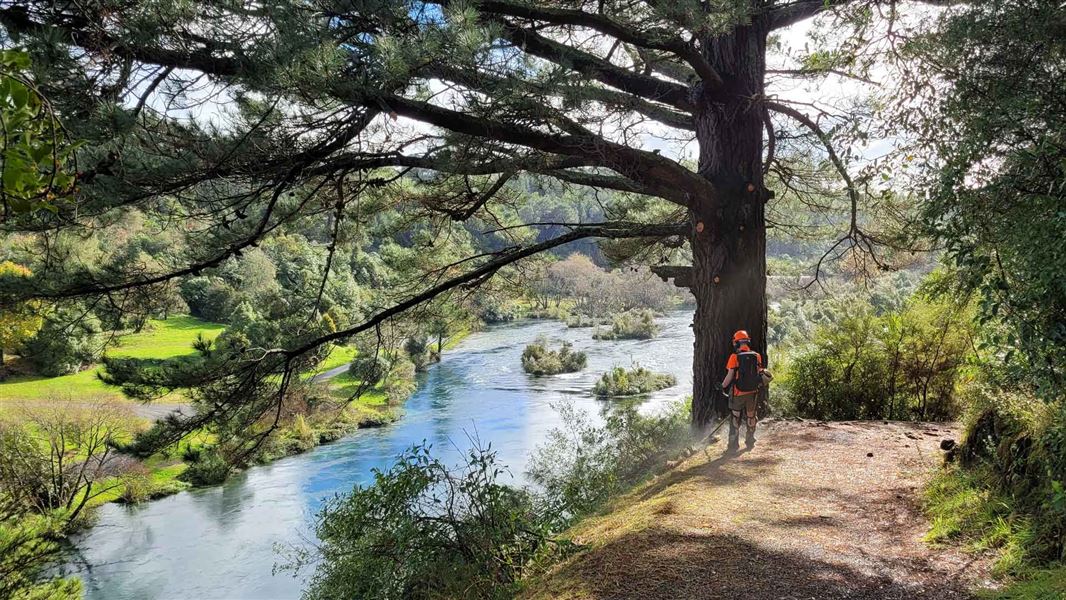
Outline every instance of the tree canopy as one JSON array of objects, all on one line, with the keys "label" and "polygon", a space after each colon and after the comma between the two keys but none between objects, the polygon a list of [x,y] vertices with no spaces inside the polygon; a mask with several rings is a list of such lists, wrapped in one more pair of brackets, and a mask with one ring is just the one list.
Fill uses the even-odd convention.
[{"label": "tree canopy", "polygon": [[916,186],[926,191],[928,199],[923,205],[925,227],[919,232],[939,240],[958,269],[958,292],[979,294],[982,319],[989,327],[988,346],[1009,364],[1014,377],[1023,372],[1048,398],[1063,390],[1066,359],[1066,256],[1061,241],[1066,235],[1066,109],[1061,102],[1063,70],[1066,66],[1066,24],[1060,7],[1053,2],[1018,0],[992,0],[945,13],[936,26],[937,35],[917,38],[907,47],[911,74],[900,95],[913,100],[897,114],[914,141],[913,151],[933,158],[931,168],[920,173]]},{"label": "tree canopy", "polygon": [[[854,153],[835,150],[832,141],[861,138],[860,110],[833,111],[775,92],[775,80],[864,76],[883,45],[890,42],[897,4],[874,1],[551,2],[343,1],[234,3],[122,2],[103,0],[89,3],[11,2],[0,9],[7,38],[33,55],[36,80],[79,138],[91,141],[80,152],[77,203],[4,219],[5,230],[38,233],[31,241],[42,257],[31,287],[2,286],[7,298],[102,303],[130,311],[164,286],[214,273],[295,231],[314,231],[322,253],[299,273],[287,317],[269,336],[222,339],[199,360],[147,372],[113,366],[112,375],[144,398],[177,387],[198,387],[209,405],[190,426],[207,419],[234,418],[247,424],[280,407],[295,373],[313,363],[324,344],[348,339],[440,296],[472,289],[521,259],[585,238],[640,241],[618,251],[646,262],[691,261],[693,268],[670,271],[697,298],[694,422],[707,422],[733,328],[751,329],[758,350],[766,346],[765,239],[775,189],[803,199],[815,191],[838,192],[837,240],[825,254],[828,259],[858,252],[885,267],[875,223],[858,216],[863,199],[878,196],[848,169]],[[330,282],[345,268],[337,249],[355,238],[382,249],[401,230],[418,275],[394,284],[339,321],[328,314]],[[612,193],[600,220],[524,224],[517,215],[520,173]],[[172,245],[149,262],[133,255],[80,257],[61,241],[105,229],[133,210],[173,239]],[[821,13],[841,22],[839,39],[777,68],[767,67],[777,32]],[[787,213],[772,225],[787,228]]]}]

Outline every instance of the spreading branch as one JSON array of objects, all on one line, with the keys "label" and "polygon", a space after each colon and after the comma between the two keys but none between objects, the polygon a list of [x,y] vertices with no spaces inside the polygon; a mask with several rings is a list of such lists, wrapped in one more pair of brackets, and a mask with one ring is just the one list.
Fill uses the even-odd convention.
[{"label": "spreading branch", "polygon": [[830,162],[845,184],[850,206],[848,231],[832,245],[816,263],[814,279],[804,287],[809,287],[818,281],[823,262],[840,248],[842,248],[835,258],[839,258],[849,250],[857,250],[872,258],[878,268],[885,269],[889,267],[877,256],[876,247],[881,242],[860,228],[858,210],[861,199],[861,193],[835,148],[829,135],[814,120],[792,107],[771,101],[765,103],[767,108],[792,118],[811,131],[823,144]]},{"label": "spreading branch", "polygon": [[[772,8],[767,14],[768,23],[771,30],[785,28],[815,16],[823,12],[859,1],[860,0],[796,0]],[[950,6],[967,0],[913,0],[919,3],[934,6]],[[873,0],[872,4],[895,4],[900,0]]]},{"label": "spreading branch", "polygon": [[[109,34],[101,28],[69,15],[50,15],[47,23],[35,20],[23,5],[9,4],[0,10],[0,22],[8,29],[40,37],[58,35],[70,44],[90,51],[159,66],[193,70],[216,76],[234,77],[248,71],[252,65],[243,58],[239,48],[226,46],[221,48],[217,46],[196,48],[191,40],[187,40],[189,48],[174,48],[151,45],[130,44]],[[78,23],[79,27],[65,23]]]},{"label": "spreading branch", "polygon": [[652,101],[664,103],[686,112],[690,112],[694,109],[690,96],[689,89],[684,85],[633,72],[615,65],[594,55],[553,40],[524,28],[504,22],[502,26],[506,38],[526,52],[557,64],[568,66],[580,74],[593,78],[607,85]]},{"label": "spreading branch", "polygon": [[642,33],[634,30],[605,15],[576,10],[547,7],[530,4],[517,4],[496,0],[478,2],[478,9],[484,12],[539,21],[559,25],[576,26],[591,29],[613,37],[620,41],[643,48],[668,52],[687,62],[708,86],[719,86],[723,84],[721,76],[700,52],[694,46],[667,32]]},{"label": "spreading branch", "polygon": [[518,125],[500,122],[393,95],[364,99],[367,105],[385,105],[398,114],[459,133],[527,147],[555,154],[588,158],[598,166],[606,167],[645,186],[648,190],[663,198],[682,206],[689,206],[691,196],[715,197],[715,188],[708,180],[692,172],[673,161],[656,154],[609,141],[599,136],[550,134]]}]

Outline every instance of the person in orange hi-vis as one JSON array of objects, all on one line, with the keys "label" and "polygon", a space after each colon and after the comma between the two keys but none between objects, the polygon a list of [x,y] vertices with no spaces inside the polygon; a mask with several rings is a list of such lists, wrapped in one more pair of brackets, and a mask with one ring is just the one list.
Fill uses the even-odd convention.
[{"label": "person in orange hi-vis", "polygon": [[755,432],[757,421],[757,400],[760,389],[772,379],[772,375],[765,369],[762,356],[750,348],[751,340],[746,330],[737,330],[733,336],[734,353],[729,357],[726,367],[727,373],[721,385],[723,392],[729,396],[729,408],[731,413],[729,435],[729,450],[736,450],[739,446],[739,431],[742,412],[746,415],[746,443],[749,448],[755,445]]}]

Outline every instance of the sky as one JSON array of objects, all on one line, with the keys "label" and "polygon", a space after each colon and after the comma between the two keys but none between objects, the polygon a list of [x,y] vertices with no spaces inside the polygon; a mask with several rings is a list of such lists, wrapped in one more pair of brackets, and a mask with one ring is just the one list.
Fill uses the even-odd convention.
[{"label": "sky", "polygon": [[[846,105],[877,91],[877,87],[845,77],[830,75],[823,78],[789,79],[778,77],[767,89],[768,95],[825,107]],[[188,108],[169,110],[171,116],[185,118],[226,128],[228,119],[226,105],[231,99],[229,95],[210,85],[204,85],[187,94]],[[819,25],[832,27],[831,21],[825,17],[803,21],[776,33],[783,51],[768,56],[768,68],[787,68],[797,66],[792,56],[805,54],[805,49],[813,44],[809,35]],[[685,133],[652,123],[638,138],[640,147],[647,150],[658,150],[665,156],[681,160],[693,160],[698,152],[695,142],[681,142],[676,139]],[[383,142],[386,135],[392,140],[415,136],[433,130],[424,124],[401,117],[393,122],[382,116],[369,143]],[[865,147],[856,149],[859,156],[858,164],[878,157],[891,150],[894,139],[871,140]],[[167,99],[165,92],[174,87],[174,82],[170,81],[159,87],[146,104],[157,110],[164,110]],[[127,103],[133,105],[150,82],[148,77],[127,98]],[[937,9],[912,7],[908,10],[924,18]],[[888,71],[873,71],[873,80],[885,79]],[[430,81],[431,90],[440,91],[444,86],[438,81]],[[194,74],[175,72],[175,79],[189,77]],[[815,116],[815,112],[800,106],[802,112]]]}]

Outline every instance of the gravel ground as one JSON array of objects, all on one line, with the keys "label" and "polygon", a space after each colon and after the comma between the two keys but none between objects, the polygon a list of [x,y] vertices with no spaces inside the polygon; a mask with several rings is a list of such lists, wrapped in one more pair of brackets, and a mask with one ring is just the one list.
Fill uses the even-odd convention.
[{"label": "gravel ground", "polygon": [[864,422],[828,423],[806,421],[772,423],[762,429],[757,446],[734,455],[726,454],[722,439],[620,500],[608,514],[586,520],[574,530],[574,539],[588,548],[531,583],[529,598],[747,599],[858,599],[971,598],[970,590],[988,584],[988,561],[950,548],[932,548],[922,540],[928,525],[918,506],[921,486],[941,462],[940,439],[957,437],[955,429],[939,424]]}]

